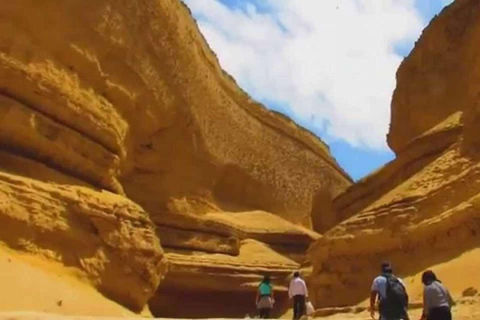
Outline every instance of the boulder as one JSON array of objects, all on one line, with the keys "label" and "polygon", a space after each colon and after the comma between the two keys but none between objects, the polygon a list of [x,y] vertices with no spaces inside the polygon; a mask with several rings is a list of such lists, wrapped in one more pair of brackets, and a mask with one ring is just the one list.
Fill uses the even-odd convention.
[{"label": "boulder", "polygon": [[93,286],[110,298],[136,311],[141,311],[148,300],[156,291],[166,267],[163,251],[156,236],[154,224],[150,220],[147,213],[139,206],[127,199],[106,191],[96,191],[85,187],[44,182],[6,173],[0,171],[0,222],[2,226],[0,241],[16,251],[26,253],[59,262],[68,267],[73,267],[82,271]]}]

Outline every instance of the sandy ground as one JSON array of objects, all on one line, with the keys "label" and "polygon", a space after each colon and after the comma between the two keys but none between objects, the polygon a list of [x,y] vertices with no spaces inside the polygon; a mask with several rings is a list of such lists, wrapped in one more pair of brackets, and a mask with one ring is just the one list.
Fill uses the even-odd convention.
[{"label": "sandy ground", "polygon": [[[0,292],[0,319],[19,320],[36,320],[59,319],[82,320],[99,319],[127,319],[140,317],[129,311],[98,293],[84,277],[73,269],[42,259],[16,253],[0,246],[0,283],[2,284]],[[457,303],[453,310],[455,320],[461,320],[480,319],[480,294],[466,294],[467,291],[475,292],[480,286],[480,274],[477,269],[480,264],[480,248],[465,253],[448,262],[439,264],[431,267],[438,276],[451,291]],[[405,278],[412,301],[420,301],[422,292],[420,273]],[[326,320],[354,319],[363,320],[370,319],[370,315],[366,312],[356,314],[352,313],[337,314],[321,318]],[[419,319],[422,310],[418,308],[410,311],[411,319]],[[291,318],[288,313],[281,318]],[[144,313],[141,317],[148,317],[149,313]],[[366,301],[360,305],[365,306]]]},{"label": "sandy ground", "polygon": [[[480,300],[476,299],[478,300],[468,302],[466,301],[461,304],[454,307],[452,311],[453,319],[458,320],[476,320],[480,319]],[[339,314],[327,317],[320,318],[322,319],[331,320],[371,320],[370,314],[367,312],[363,312],[358,314]],[[421,313],[421,309],[413,309],[415,310],[410,310],[409,315],[411,320],[416,320],[420,319]],[[376,318],[378,318],[378,314],[376,314]]]},{"label": "sandy ground", "polygon": [[[461,298],[466,290],[470,288],[480,289],[480,248],[478,248],[464,253],[452,260],[431,267],[438,277],[447,287],[455,298]],[[421,272],[415,275],[404,279],[407,285],[412,300],[421,300],[423,287],[421,281]]]},{"label": "sandy ground", "polygon": [[[101,320],[128,320],[139,319],[132,317],[100,317],[68,316],[64,316],[52,314],[42,313],[13,312],[9,313],[0,313],[0,320]],[[455,320],[475,320],[480,319],[480,305],[478,300],[472,305],[464,305],[454,308],[453,316]],[[365,312],[358,314],[339,314],[327,317],[318,318],[316,319],[335,320],[370,320],[371,318],[369,314]],[[410,317],[412,320],[416,320],[420,318],[421,310],[417,309],[410,313]]]},{"label": "sandy ground", "polygon": [[[478,294],[471,296],[467,292],[474,292],[480,289],[480,249],[474,249],[459,256],[454,259],[447,262],[432,266],[431,269],[436,273],[438,278],[447,286],[457,304],[452,310],[454,319],[461,320],[480,319],[480,295]],[[404,278],[411,301],[418,302],[422,301],[423,286],[421,282],[421,273]],[[371,319],[369,313],[364,312],[357,314],[339,314],[324,318],[323,319],[335,320],[346,319],[356,319],[360,320],[367,319]],[[419,319],[421,314],[421,308],[410,310],[409,314],[411,319]],[[359,305],[362,306],[367,306],[367,300]]]},{"label": "sandy ground", "polygon": [[79,314],[95,316],[135,316],[133,313],[103,296],[77,272],[73,269],[66,268],[59,264],[48,261],[44,259],[15,253],[3,247],[0,247],[0,312],[17,311],[27,311],[31,310],[69,315]]}]

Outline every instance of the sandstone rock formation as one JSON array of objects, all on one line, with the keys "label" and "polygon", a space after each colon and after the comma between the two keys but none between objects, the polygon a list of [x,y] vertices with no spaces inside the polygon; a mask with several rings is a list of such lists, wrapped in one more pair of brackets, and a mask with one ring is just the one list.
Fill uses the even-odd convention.
[{"label": "sandstone rock formation", "polygon": [[[305,253],[311,243],[319,237],[316,233],[294,225],[267,212],[255,211],[256,212],[224,213],[212,213],[199,218],[181,220],[179,216],[169,217],[164,215],[156,219],[161,238],[165,239],[165,234],[175,234],[175,239],[168,237],[168,243],[164,244],[169,264],[169,270],[156,296],[150,303],[151,310],[154,314],[170,317],[181,315],[181,317],[238,317],[252,311],[253,293],[257,288],[262,275],[269,274],[276,288],[277,313],[280,314],[287,306],[286,289],[292,272],[301,268],[305,261]],[[185,301],[191,301],[188,308],[184,308]],[[171,231],[167,228],[176,228]],[[191,228],[197,228],[193,232]]]},{"label": "sandstone rock formation", "polygon": [[[18,175],[0,172],[0,222],[2,226],[0,241],[13,249],[63,263],[66,267],[76,267],[83,271],[97,288],[107,296],[134,310],[141,310],[150,297],[154,294],[165,268],[162,250],[155,232],[155,227],[144,210],[126,198],[104,191],[96,191],[90,188],[75,185],[75,179],[60,184],[25,178]],[[0,152],[2,170],[9,170],[9,164],[23,172],[31,170],[44,170],[44,174],[51,173],[53,178],[57,173],[39,164]]]},{"label": "sandstone rock formation", "polygon": [[424,32],[411,54],[402,64],[397,74],[397,86],[392,103],[392,122],[388,139],[390,146],[396,153],[396,159],[350,188],[334,200],[334,206],[343,222],[330,230],[311,247],[310,254],[314,268],[311,282],[313,294],[318,305],[329,306],[350,305],[358,303],[368,296],[372,278],[378,273],[379,265],[382,260],[391,260],[398,274],[405,276],[417,274],[428,267],[449,261],[479,246],[480,182],[480,155],[478,147],[478,108],[480,88],[479,50],[478,39],[480,32],[480,2],[472,0],[457,0],[435,19]]},{"label": "sandstone rock formation", "polygon": [[[292,271],[314,265],[309,285],[316,306],[340,307],[357,304],[367,297],[370,282],[382,260],[392,260],[398,273],[407,277],[418,299],[418,274],[430,265],[455,274],[470,262],[479,260],[480,164],[479,50],[480,4],[477,0],[458,0],[431,23],[399,70],[392,105],[392,120],[388,141],[397,158],[351,187],[351,180],[336,163],[325,144],[284,116],[271,112],[249,98],[222,69],[200,33],[187,8],[178,0],[91,0],[15,0],[0,5],[0,252],[16,252],[32,264],[24,270],[41,269],[45,261],[56,262],[55,272],[76,270],[85,285],[138,313],[147,303],[154,315],[176,317],[242,317],[253,308],[254,293],[262,274],[270,274],[276,287],[279,313],[286,304],[286,285]],[[455,280],[454,293],[473,292],[466,281]],[[67,293],[70,282],[58,277],[53,287]],[[51,311],[42,305],[48,296],[27,307]],[[122,307],[112,303],[106,309],[118,315]],[[5,266],[1,275],[21,276]],[[85,291],[73,290],[74,296],[83,297]],[[63,313],[76,313],[74,306]]]},{"label": "sandstone rock formation", "polygon": [[[222,69],[201,35],[187,8],[178,0],[148,1],[144,0],[52,1],[19,0],[4,2],[0,7],[0,197],[0,219],[5,227],[0,232],[0,240],[13,249],[45,257],[82,270],[102,293],[134,310],[139,310],[155,292],[163,275],[165,279],[152,303],[152,308],[157,315],[183,316],[187,312],[212,316],[212,302],[208,295],[220,296],[226,301],[251,304],[254,285],[264,273],[270,273],[284,292],[287,274],[303,265],[305,249],[318,237],[318,233],[328,229],[338,221],[330,201],[352,183],[336,163],[323,142],[285,117],[269,111],[249,98]],[[196,288],[190,295],[205,301],[195,309],[187,310],[175,302],[185,297],[185,286]],[[229,315],[245,315],[240,307]],[[165,263],[168,259],[170,272],[166,273]],[[158,239],[163,241],[164,255]]]}]

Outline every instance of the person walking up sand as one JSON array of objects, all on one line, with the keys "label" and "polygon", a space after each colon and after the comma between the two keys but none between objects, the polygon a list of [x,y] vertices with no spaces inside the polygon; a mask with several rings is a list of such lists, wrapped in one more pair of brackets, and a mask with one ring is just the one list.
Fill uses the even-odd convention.
[{"label": "person walking up sand", "polygon": [[381,266],[381,275],[374,279],[371,290],[370,305],[371,318],[375,319],[375,306],[378,296],[379,304],[380,320],[409,320],[407,311],[408,303],[408,296],[403,281],[395,276],[394,275],[390,262],[384,262]]},{"label": "person walking up sand", "polygon": [[274,305],[274,299],[273,290],[272,286],[270,282],[270,276],[266,275],[263,280],[260,284],[257,291],[256,302],[257,308],[259,311],[260,318],[265,319],[269,318],[270,312]]},{"label": "person walking up sand", "polygon": [[434,272],[429,269],[422,274],[422,282],[424,285],[424,294],[423,299],[424,303],[422,316],[419,320],[452,320],[451,308],[453,304],[453,300],[447,288],[437,278]]},{"label": "person walking up sand", "polygon": [[300,319],[301,317],[305,315],[306,301],[308,298],[308,292],[306,284],[304,280],[300,277],[300,273],[298,271],[294,273],[293,278],[290,283],[288,293],[291,300],[293,297],[293,308],[294,312],[293,319],[296,320]]}]

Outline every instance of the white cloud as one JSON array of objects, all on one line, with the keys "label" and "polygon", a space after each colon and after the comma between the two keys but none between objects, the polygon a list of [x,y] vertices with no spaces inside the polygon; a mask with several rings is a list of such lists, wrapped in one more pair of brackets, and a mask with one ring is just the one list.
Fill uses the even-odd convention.
[{"label": "white cloud", "polygon": [[414,0],[262,0],[270,9],[260,11],[250,2],[243,0],[240,7],[230,8],[216,0],[184,0],[197,18],[200,28],[213,50],[217,53],[222,67],[235,77],[241,86],[257,99],[287,106],[289,115],[307,125],[312,131],[321,131],[326,140],[342,139],[353,145],[379,149],[386,148],[385,137],[390,119],[390,98],[395,85],[395,73],[402,58],[394,52],[394,46],[400,42],[416,40],[423,27],[423,22],[414,5]]}]

